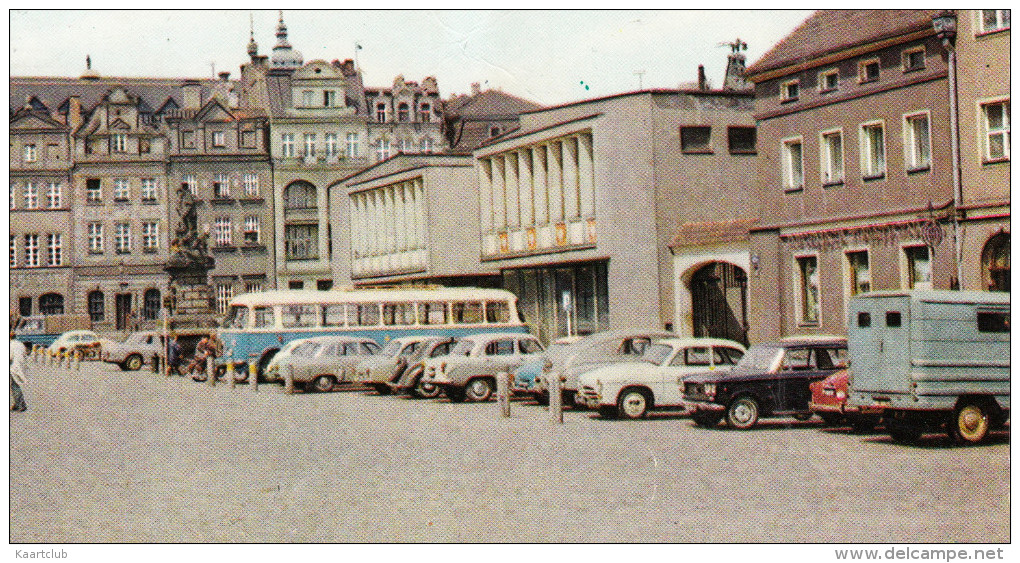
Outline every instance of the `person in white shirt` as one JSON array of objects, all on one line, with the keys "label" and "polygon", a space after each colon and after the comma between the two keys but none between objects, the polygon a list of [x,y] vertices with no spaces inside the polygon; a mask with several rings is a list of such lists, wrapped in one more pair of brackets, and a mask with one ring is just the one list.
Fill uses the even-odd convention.
[{"label": "person in white shirt", "polygon": [[10,330],[10,374],[11,410],[16,411],[24,411],[28,408],[24,398],[23,388],[26,384],[26,374],[25,369],[26,349],[23,343],[16,339],[14,331]]}]

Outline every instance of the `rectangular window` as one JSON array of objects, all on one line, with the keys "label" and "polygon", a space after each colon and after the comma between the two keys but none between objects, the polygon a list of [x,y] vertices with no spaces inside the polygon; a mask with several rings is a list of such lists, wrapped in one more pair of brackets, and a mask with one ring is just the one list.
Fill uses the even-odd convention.
[{"label": "rectangular window", "polygon": [[326,107],[333,107],[337,105],[336,102],[337,100],[336,91],[332,90],[324,90],[323,93],[323,105]]},{"label": "rectangular window", "polygon": [[917,114],[904,117],[906,161],[908,171],[927,169],[931,167],[931,158],[929,124],[928,114]]},{"label": "rectangular window", "polygon": [[415,324],[416,316],[415,304],[411,303],[387,303],[383,305],[383,325],[411,325]]},{"label": "rectangular window", "polygon": [[794,139],[784,140],[782,145],[783,159],[783,174],[784,190],[789,191],[801,190],[804,188],[803,177],[803,167],[802,142],[800,138]]},{"label": "rectangular window", "polygon": [[419,148],[419,152],[424,153],[429,153],[433,152],[433,140],[429,137],[425,137],[420,140]]},{"label": "rectangular window", "polygon": [[504,301],[490,301],[485,303],[486,319],[487,323],[508,323],[510,320],[510,312],[508,303]]},{"label": "rectangular window", "polygon": [[304,143],[304,157],[314,157],[315,155],[316,134],[312,133],[307,133],[303,135]]},{"label": "rectangular window", "polygon": [[245,282],[245,293],[257,293],[262,291],[262,282],[259,280],[250,280]]},{"label": "rectangular window", "polygon": [[801,324],[819,324],[819,285],[817,265],[817,257],[813,256],[797,257],[798,274],[800,317]]},{"label": "rectangular window", "polygon": [[28,209],[38,209],[38,196],[37,187],[31,183],[26,183],[24,196],[25,198],[25,207]]},{"label": "rectangular window", "polygon": [[863,84],[864,83],[876,81],[879,79],[880,71],[880,65],[878,59],[872,59],[874,60],[863,61],[859,63],[859,82]]},{"label": "rectangular window", "polygon": [[422,103],[420,107],[420,112],[419,116],[421,122],[427,123],[431,121],[431,108],[430,104],[426,103]]},{"label": "rectangular window", "polygon": [[256,144],[256,132],[252,130],[245,130],[241,132],[241,146],[245,148],[255,148]]},{"label": "rectangular window", "polygon": [[139,154],[146,154],[151,152],[151,139],[142,137],[138,139],[139,147]]},{"label": "rectangular window", "polygon": [[990,311],[979,311],[977,314],[977,324],[979,332],[1005,333],[1010,333],[1010,329],[1009,314],[1004,312]]},{"label": "rectangular window", "polygon": [[730,154],[756,154],[756,127],[751,127],[732,126],[728,128],[728,146]]},{"label": "rectangular window", "polygon": [[686,153],[707,153],[711,152],[710,142],[711,138],[711,127],[705,126],[682,126],[680,130],[681,150]]},{"label": "rectangular window", "polygon": [[86,179],[86,202],[92,204],[100,203],[102,199],[101,180],[99,179]]},{"label": "rectangular window", "polygon": [[111,138],[111,151],[118,153],[123,153],[127,151],[127,134],[114,134]]},{"label": "rectangular window", "polygon": [[213,131],[212,134],[212,147],[225,147],[225,132],[221,131]]},{"label": "rectangular window", "polygon": [[229,304],[229,303],[233,296],[233,289],[232,285],[226,284],[216,284],[216,295],[215,299],[216,305],[216,310],[218,314],[226,314]]},{"label": "rectangular window", "polygon": [[148,252],[154,252],[157,250],[159,242],[159,235],[158,222],[142,222],[142,235],[143,251]]},{"label": "rectangular window", "polygon": [[864,179],[875,179],[884,177],[886,170],[885,148],[884,141],[884,126],[881,122],[861,125],[861,161]]},{"label": "rectangular window", "polygon": [[48,144],[46,151],[46,159],[52,161],[56,160],[60,160],[61,152],[59,144]]},{"label": "rectangular window", "polygon": [[918,70],[925,68],[925,50],[923,46],[915,49],[911,49],[904,52],[902,58],[903,71],[906,72]]},{"label": "rectangular window", "polygon": [[413,152],[413,146],[411,140],[407,139],[402,139],[400,142],[400,152],[406,154]]},{"label": "rectangular window", "polygon": [[32,144],[26,144],[23,148],[23,158],[24,162],[31,163],[37,161],[37,149],[36,145]]},{"label": "rectangular window", "polygon": [[862,328],[866,328],[871,326],[871,318],[870,313],[866,312],[859,312],[857,318],[857,325]]},{"label": "rectangular window", "polygon": [[183,185],[186,186],[193,196],[197,198],[198,196],[198,184],[196,176],[193,174],[187,174],[183,176]]},{"label": "rectangular window", "polygon": [[25,244],[25,250],[26,266],[31,267],[37,267],[40,265],[39,260],[39,234],[26,234],[24,238]]},{"label": "rectangular window", "polygon": [[867,250],[848,252],[845,254],[847,262],[849,274],[849,295],[853,296],[871,291],[871,280],[869,258]]},{"label": "rectangular window", "polygon": [[982,105],[982,112],[985,146],[985,157],[987,161],[1008,160],[1010,156],[1011,135],[1010,130],[1010,101],[1001,101]]},{"label": "rectangular window", "polygon": [[213,197],[217,199],[230,198],[230,180],[229,175],[220,173],[214,175],[213,182]]},{"label": "rectangular window", "polygon": [[214,238],[216,246],[230,246],[232,243],[232,235],[231,220],[229,216],[216,217],[214,224]]},{"label": "rectangular window", "polygon": [[56,209],[62,207],[62,187],[59,183],[50,182],[47,186],[47,204],[50,209]]},{"label": "rectangular window", "polygon": [[194,148],[194,131],[182,131],[182,144],[184,148]]},{"label": "rectangular window", "polygon": [[56,267],[62,266],[62,234],[57,233],[47,235],[47,266]]},{"label": "rectangular window", "polygon": [[88,237],[89,253],[102,253],[104,250],[103,231],[103,227],[102,223],[97,222],[93,222],[88,224]]},{"label": "rectangular window", "polygon": [[9,267],[15,268],[17,263],[17,252],[16,235],[10,235],[9,260]]},{"label": "rectangular window", "polygon": [[311,90],[302,91],[302,107],[315,107],[315,92]]},{"label": "rectangular window", "polygon": [[895,311],[890,311],[885,313],[885,319],[887,327],[902,327],[902,313]]},{"label": "rectangular window", "polygon": [[243,179],[245,196],[251,198],[256,198],[260,196],[259,178],[258,174],[250,173],[245,174]]},{"label": "rectangular window", "polygon": [[122,254],[129,253],[131,249],[131,244],[130,225],[127,223],[117,223],[115,226],[115,252],[118,254]]},{"label": "rectangular window", "polygon": [[294,157],[295,155],[294,135],[291,133],[283,133],[281,136],[281,152],[283,157]]},{"label": "rectangular window", "polygon": [[143,202],[151,203],[155,202],[157,197],[156,182],[155,178],[143,178],[141,181],[141,198]]},{"label": "rectangular window", "polygon": [[376,156],[376,161],[382,161],[388,159],[390,155],[390,142],[387,140],[379,140],[377,145]]},{"label": "rectangular window", "polygon": [[446,303],[438,302],[428,302],[424,303],[420,303],[418,307],[419,324],[426,325],[438,325],[447,324],[447,310]]},{"label": "rectangular window", "polygon": [[907,270],[908,289],[930,289],[932,288],[929,250],[927,246],[904,247]]},{"label": "rectangular window", "polygon": [[376,120],[381,123],[386,121],[386,107],[385,103],[378,103],[376,107]]},{"label": "rectangular window", "polygon": [[129,181],[123,178],[114,179],[114,200],[122,202],[128,200],[130,196],[130,190]]},{"label": "rectangular window", "polygon": [[285,238],[286,258],[289,260],[303,260],[318,259],[318,225],[285,225]]},{"label": "rectangular window", "polygon": [[821,134],[821,147],[820,164],[823,185],[834,185],[844,183],[843,151],[842,136],[841,131],[832,131]]},{"label": "rectangular window", "polygon": [[1010,9],[985,9],[980,11],[981,21],[981,32],[986,33],[1010,28]]},{"label": "rectangular window", "polygon": [[257,244],[260,242],[260,218],[257,216],[246,216],[244,222],[244,243]]},{"label": "rectangular window", "polygon": [[818,86],[819,92],[830,92],[838,89],[838,82],[839,74],[837,69],[832,69],[818,74]]},{"label": "rectangular window", "polygon": [[326,133],[324,138],[325,142],[325,155],[327,158],[331,158],[335,157],[338,153],[338,138],[336,133]]},{"label": "rectangular window", "polygon": [[799,97],[799,80],[786,81],[781,86],[781,98],[782,102],[791,102],[797,100]]},{"label": "rectangular window", "polygon": [[483,307],[481,302],[458,302],[452,304],[452,322],[458,324],[473,324],[483,322]]},{"label": "rectangular window", "polygon": [[359,138],[358,133],[346,133],[346,146],[345,151],[346,157],[351,158],[359,156]]}]

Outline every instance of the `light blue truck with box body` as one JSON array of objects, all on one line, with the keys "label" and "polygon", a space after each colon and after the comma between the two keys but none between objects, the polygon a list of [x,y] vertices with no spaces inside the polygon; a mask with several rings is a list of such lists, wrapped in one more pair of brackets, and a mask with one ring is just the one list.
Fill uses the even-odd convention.
[{"label": "light blue truck with box body", "polygon": [[851,299],[848,305],[847,331],[852,370],[848,402],[868,412],[882,413],[888,431],[894,440],[904,442],[916,441],[923,432],[945,430],[958,443],[975,443],[984,440],[990,429],[1003,426],[1010,416],[1010,294],[973,291],[912,290],[871,292]]}]

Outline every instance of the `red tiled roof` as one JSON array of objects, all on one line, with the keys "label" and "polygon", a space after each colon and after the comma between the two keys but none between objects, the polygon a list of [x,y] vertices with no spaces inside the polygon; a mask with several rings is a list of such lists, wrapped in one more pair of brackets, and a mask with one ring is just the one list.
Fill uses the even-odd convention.
[{"label": "red tiled roof", "polygon": [[747,69],[748,76],[807,61],[822,55],[900,35],[908,32],[932,28],[932,17],[941,10],[916,10],[822,10],[815,12]]},{"label": "red tiled roof", "polygon": [[677,234],[668,246],[672,248],[677,248],[689,246],[698,246],[708,244],[747,240],[749,236],[749,229],[758,222],[758,218],[752,218],[725,222],[714,222],[686,223],[680,227]]},{"label": "red tiled roof", "polygon": [[465,95],[452,97],[445,102],[445,110],[448,115],[456,114],[457,116],[466,117],[482,118],[486,116],[516,116],[521,113],[540,109],[544,107],[534,102],[497,90],[487,90],[472,96]]}]

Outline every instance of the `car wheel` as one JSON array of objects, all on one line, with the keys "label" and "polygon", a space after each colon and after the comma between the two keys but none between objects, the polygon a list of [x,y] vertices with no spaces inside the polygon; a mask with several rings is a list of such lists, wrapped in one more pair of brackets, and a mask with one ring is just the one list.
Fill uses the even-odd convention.
[{"label": "car wheel", "polygon": [[991,425],[991,418],[988,408],[984,405],[977,403],[965,403],[956,409],[948,423],[950,437],[960,444],[966,445],[979,443],[986,438]]},{"label": "car wheel", "polygon": [[482,378],[476,378],[470,381],[464,391],[465,398],[471,402],[484,402],[490,399],[494,391],[494,386],[489,378],[480,377]]},{"label": "car wheel", "polygon": [[760,411],[758,403],[753,397],[746,396],[742,396],[733,401],[728,408],[726,414],[727,423],[730,427],[743,430],[751,428],[755,426],[758,420]]},{"label": "car wheel", "polygon": [[841,415],[833,413],[822,413],[818,415],[820,416],[825,426],[832,427],[838,426],[841,421],[843,417]]},{"label": "car wheel", "polygon": [[328,375],[320,375],[313,380],[311,384],[313,391],[322,393],[331,391],[336,383],[336,379],[332,376]]},{"label": "car wheel", "polygon": [[706,413],[699,413],[692,415],[692,419],[697,426],[705,428],[712,428],[716,426],[722,418],[722,414],[711,412]]},{"label": "car wheel", "polygon": [[802,421],[808,421],[814,416],[813,413],[796,413],[792,415],[795,420]]},{"label": "car wheel", "polygon": [[619,413],[617,408],[613,406],[599,406],[598,412],[601,418],[610,419],[614,419],[618,417]]},{"label": "car wheel", "polygon": [[372,388],[380,395],[388,395],[392,392],[389,386],[385,384],[372,384]]},{"label": "car wheel", "polygon": [[143,359],[141,355],[137,354],[132,354],[127,357],[122,365],[123,369],[130,371],[136,371],[140,369],[143,365]]},{"label": "car wheel", "polygon": [[920,426],[913,424],[900,421],[887,421],[886,426],[890,436],[895,442],[903,444],[911,444],[916,443],[921,436],[922,430]]},{"label": "car wheel", "polygon": [[637,389],[630,389],[622,392],[616,405],[621,417],[629,419],[637,419],[645,416],[648,410],[651,400],[645,391]]},{"label": "car wheel", "polygon": [[549,406],[549,395],[546,393],[537,393],[533,395],[535,401],[538,405],[545,406]]}]

